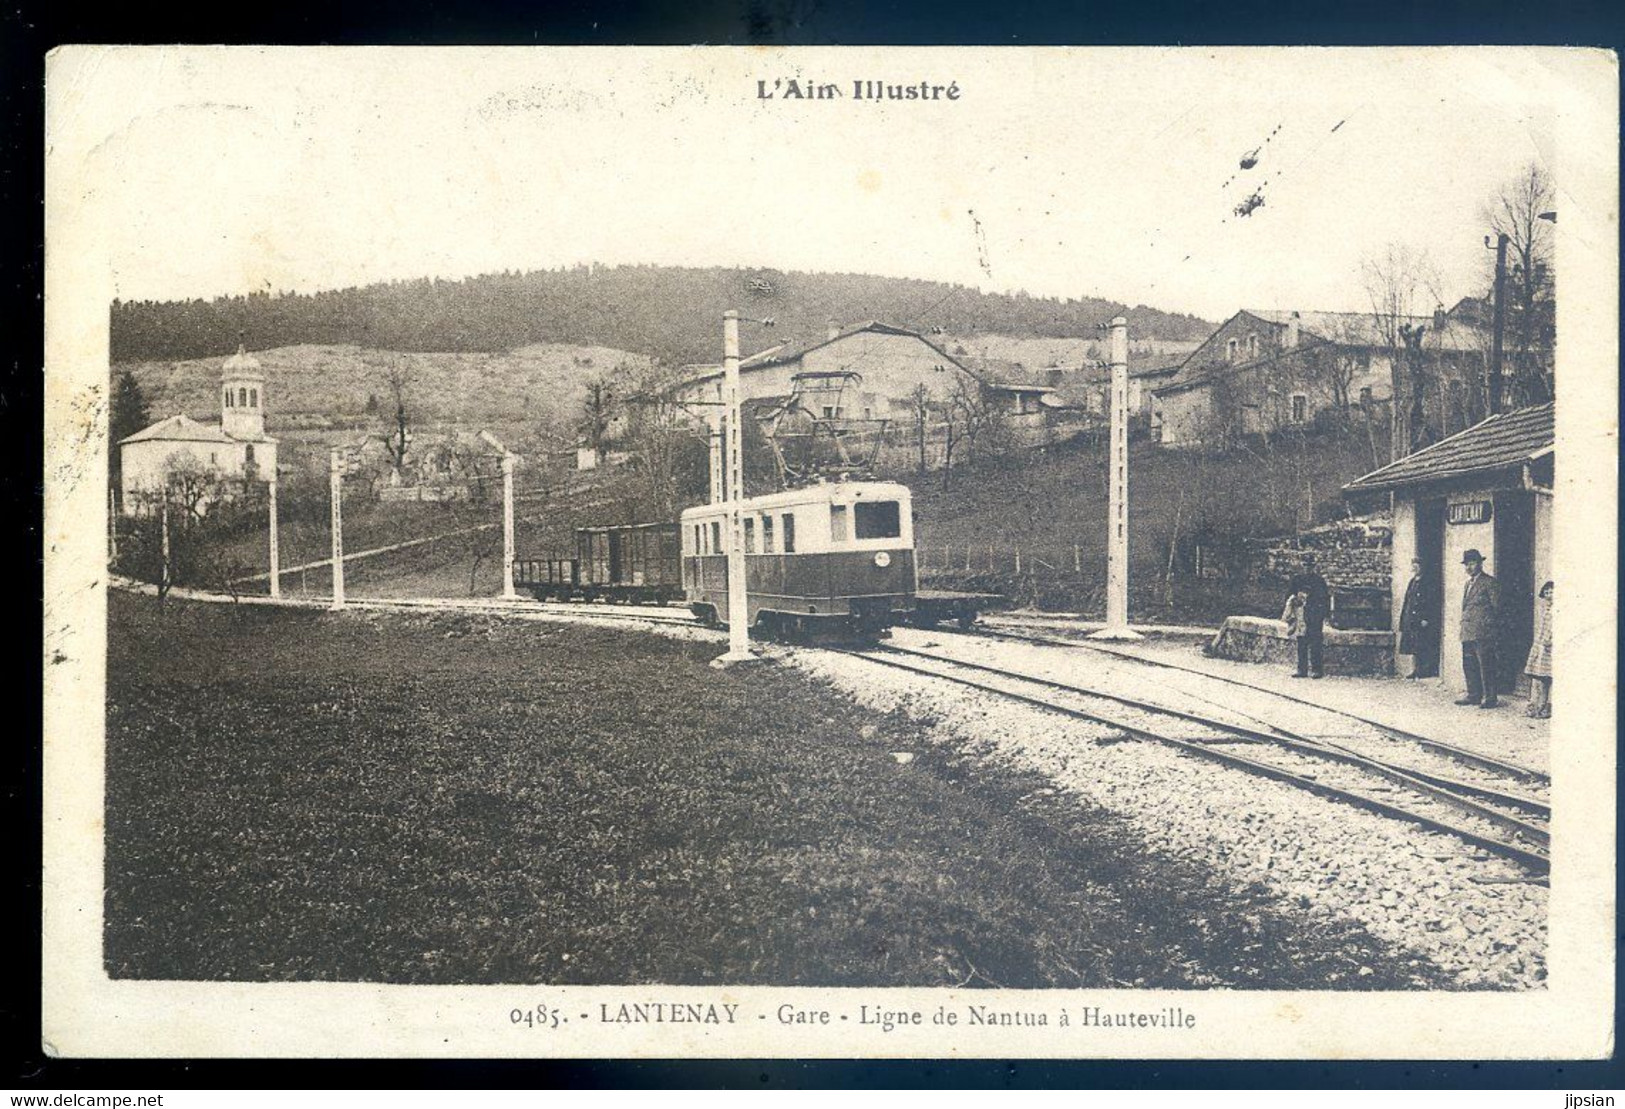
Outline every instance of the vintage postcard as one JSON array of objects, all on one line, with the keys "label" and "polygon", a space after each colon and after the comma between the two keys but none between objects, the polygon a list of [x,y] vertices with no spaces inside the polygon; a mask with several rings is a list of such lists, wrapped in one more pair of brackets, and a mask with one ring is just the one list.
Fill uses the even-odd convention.
[{"label": "vintage postcard", "polygon": [[1614,1050],[1618,59],[1592,49],[234,48],[83,46],[55,50],[47,74],[43,1042],[55,1056],[1376,1058],[1583,1059]]}]

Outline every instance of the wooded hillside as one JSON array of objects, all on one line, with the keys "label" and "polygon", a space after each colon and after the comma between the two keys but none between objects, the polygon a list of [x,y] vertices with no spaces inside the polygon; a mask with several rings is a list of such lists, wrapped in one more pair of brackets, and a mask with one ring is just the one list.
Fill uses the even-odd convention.
[{"label": "wooded hillside", "polygon": [[252,350],[301,345],[349,345],[381,350],[496,353],[538,343],[610,347],[678,364],[719,358],[721,312],[731,308],[777,321],[776,335],[793,338],[822,333],[831,320],[844,325],[874,319],[927,332],[937,328],[956,335],[984,331],[1027,337],[1092,336],[1098,323],[1126,313],[1133,336],[1175,340],[1203,338],[1213,328],[1202,319],[1088,297],[1060,299],[985,293],[964,286],[903,278],[743,269],[582,265],[569,269],[493,274],[459,280],[423,279],[303,294],[260,294],[172,302],[124,301],[111,306],[111,355],[114,362],[196,359],[229,354],[241,338]]}]

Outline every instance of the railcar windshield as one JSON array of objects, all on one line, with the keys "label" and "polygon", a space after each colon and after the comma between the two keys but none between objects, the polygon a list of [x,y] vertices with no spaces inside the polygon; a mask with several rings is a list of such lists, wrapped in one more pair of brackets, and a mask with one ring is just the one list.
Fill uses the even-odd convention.
[{"label": "railcar windshield", "polygon": [[900,504],[896,501],[857,502],[853,507],[854,539],[869,539],[898,538],[901,534]]}]

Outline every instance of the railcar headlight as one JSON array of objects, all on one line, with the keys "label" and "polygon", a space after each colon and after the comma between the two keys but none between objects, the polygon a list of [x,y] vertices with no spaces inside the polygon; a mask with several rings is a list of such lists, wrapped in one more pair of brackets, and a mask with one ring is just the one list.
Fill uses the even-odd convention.
[{"label": "railcar headlight", "polygon": [[889,566],[891,562],[891,556],[889,552],[883,551],[877,551],[874,556],[874,564],[880,568],[885,568]]}]

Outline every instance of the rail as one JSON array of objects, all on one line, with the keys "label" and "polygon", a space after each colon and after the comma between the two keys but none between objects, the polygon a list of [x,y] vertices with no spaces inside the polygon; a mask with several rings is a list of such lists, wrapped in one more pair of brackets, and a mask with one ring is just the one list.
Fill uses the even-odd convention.
[{"label": "rail", "polygon": [[[1107,725],[1137,737],[1175,747],[1191,754],[1441,832],[1517,862],[1541,876],[1549,871],[1549,833],[1545,828],[1462,794],[1481,791],[1481,787],[1428,780],[1403,767],[1278,730],[1266,732],[1163,705],[997,667],[896,646],[842,652],[875,663],[981,690],[1065,715]],[[1289,751],[1294,758],[1339,763],[1398,786],[1432,804],[1448,807],[1514,838],[1505,839],[1374,796],[1365,790],[1330,784],[1293,768],[1221,749],[1220,743],[1258,744]],[[1113,702],[1146,714],[1194,723],[1219,735],[1198,740],[1171,735],[1155,726],[1124,719],[1120,715],[1058,703],[1053,696],[1042,697],[952,672],[956,670],[995,675],[1004,683]],[[1496,796],[1497,803],[1549,818],[1549,808],[1537,799],[1503,793]],[[928,660],[932,667],[904,660],[908,655]]]}]

